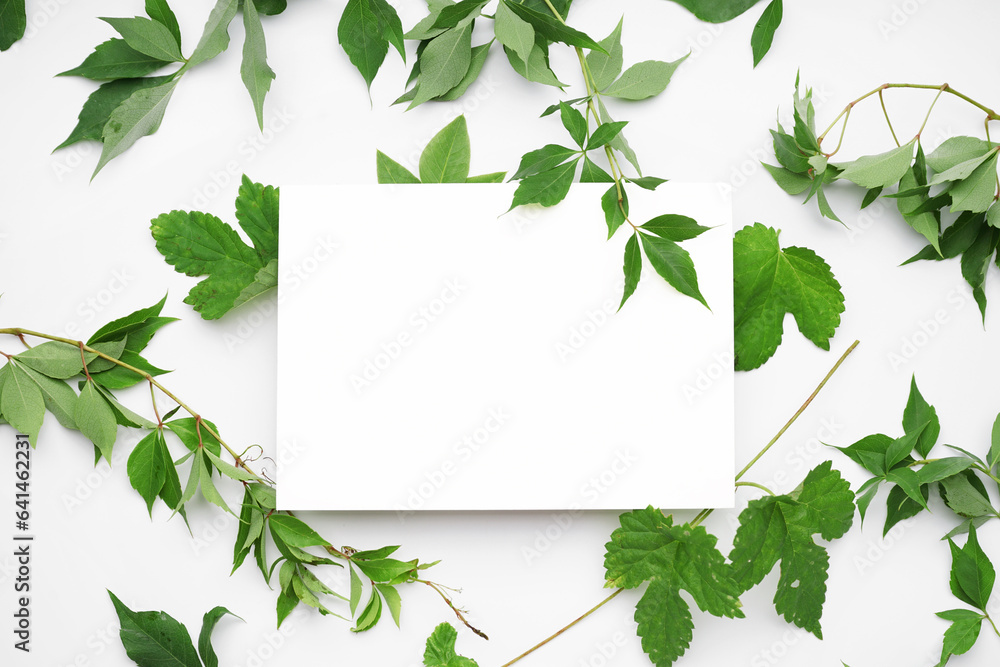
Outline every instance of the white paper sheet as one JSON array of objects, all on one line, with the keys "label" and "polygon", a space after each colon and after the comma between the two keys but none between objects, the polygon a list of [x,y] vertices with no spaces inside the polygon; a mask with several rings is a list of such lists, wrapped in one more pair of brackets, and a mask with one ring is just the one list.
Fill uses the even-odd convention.
[{"label": "white paper sheet", "polygon": [[714,186],[668,184],[655,193],[637,193],[631,205],[636,224],[666,212],[688,215],[715,228],[682,245],[692,254],[709,309],[670,288],[645,259],[639,289],[619,313],[625,228],[608,242],[598,201],[606,186],[575,186],[567,200],[553,209],[521,208],[505,215],[513,185],[282,187],[278,378],[279,506],[289,509],[396,510],[626,509],[651,504],[663,507],[722,507],[733,505],[733,419],[731,213]]}]

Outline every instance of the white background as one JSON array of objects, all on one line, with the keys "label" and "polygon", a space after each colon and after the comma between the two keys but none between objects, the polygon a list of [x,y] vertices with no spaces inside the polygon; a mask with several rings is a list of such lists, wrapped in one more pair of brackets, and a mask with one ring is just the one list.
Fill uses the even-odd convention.
[{"label": "white background", "polygon": [[[272,67],[278,74],[264,117],[274,130],[261,139],[238,74],[242,28],[234,22],[231,51],[184,77],[160,127],[88,184],[98,150],[81,146],[49,155],[69,132],[93,83],[50,76],[75,65],[113,31],[94,16],[140,14],[142,3],[29,1],[29,38],[0,57],[4,167],[0,323],[86,336],[99,324],[172,294],[165,313],[184,318],[161,332],[147,354],[158,365],[178,369],[164,381],[220,426],[230,442],[274,448],[275,323],[265,303],[205,324],[180,300],[195,281],[174,274],[156,253],[148,233],[148,219],[173,208],[209,210],[230,221],[239,172],[265,183],[374,183],[374,148],[412,164],[425,142],[457,113],[466,112],[472,136],[474,173],[514,168],[520,154],[564,137],[556,119],[536,119],[557,92],[523,83],[495,53],[467,100],[404,112],[387,106],[400,93],[405,67],[392,55],[367,100],[363,83],[334,41],[343,2],[298,1],[280,17],[265,18]],[[886,81],[945,83],[994,106],[1000,102],[994,45],[999,8],[993,2],[893,1],[789,2],[771,54],[752,72],[748,39],[761,7],[722,28],[701,23],[665,0],[579,1],[570,22],[600,38],[625,14],[626,62],[695,53],[678,71],[667,93],[651,103],[614,105],[648,173],[688,181],[721,181],[733,188],[737,225],[758,220],[782,229],[782,243],[810,245],[829,261],[845,287],[849,308],[829,354],[816,349],[791,329],[777,355],[764,369],[737,377],[737,460],[747,460],[771,437],[855,337],[864,341],[854,356],[750,478],[785,492],[811,468],[829,457],[856,484],[865,479],[857,467],[818,441],[846,445],[871,432],[900,433],[899,421],[912,371],[943,420],[942,439],[983,452],[998,408],[993,381],[1000,369],[994,349],[1000,300],[995,269],[986,286],[992,305],[984,330],[954,262],[893,268],[923,244],[887,205],[858,215],[859,190],[835,187],[830,201],[850,229],[820,219],[814,208],[782,193],[755,162],[767,155],[775,113],[788,108],[796,70],[817,90],[817,117],[823,126],[850,100]],[[386,621],[372,633],[352,636],[342,622],[308,614],[289,620],[290,637],[272,635],[274,595],[249,567],[226,579],[236,526],[211,508],[191,507],[193,537],[160,506],[150,522],[123,471],[130,440],[122,439],[114,471],[92,470],[92,446],[53,423],[44,426],[34,468],[35,652],[28,659],[3,644],[0,660],[20,665],[129,665],[119,644],[106,633],[117,622],[103,589],[111,588],[135,609],[164,609],[196,629],[206,608],[223,603],[247,620],[220,624],[216,639],[222,665],[288,665],[320,660],[334,664],[419,665],[425,638],[437,623],[455,619],[429,589],[404,590],[403,630]],[[502,664],[603,598],[603,544],[618,522],[615,513],[589,513],[567,522],[547,514],[430,514],[400,523],[394,514],[313,514],[306,518],[336,543],[362,548],[398,543],[405,558],[444,559],[432,572],[434,580],[464,589],[457,599],[492,641],[462,633],[458,649],[486,666]],[[833,546],[823,642],[785,625],[771,607],[775,575],[742,599],[748,620],[730,621],[696,615],[696,633],[684,665],[932,665],[946,624],[932,613],[961,605],[947,591],[948,547],[938,539],[953,523],[937,501],[934,514],[921,516],[882,541],[878,502],[867,525]],[[638,596],[629,591],[523,665],[645,665],[630,613]],[[844,158],[892,146],[873,99],[853,113]],[[945,135],[980,132],[982,120],[954,99],[942,98],[925,135],[928,147]],[[913,135],[930,95],[894,90],[887,98],[900,135]],[[178,6],[187,53],[195,42],[210,2]],[[973,654],[953,660],[956,665],[996,665],[1000,639],[984,634]],[[13,603],[8,558],[1,558],[0,618],[9,619]],[[720,512],[707,523],[728,551],[735,512]],[[553,66],[580,92],[572,53],[556,48]],[[894,369],[887,356],[907,344],[923,343],[907,362]],[[998,561],[1000,536],[992,524],[981,539]],[[404,25],[416,22],[423,4],[415,0],[402,7]],[[11,497],[13,453],[0,468]],[[147,397],[138,389],[125,400],[140,409]],[[590,226],[605,224],[596,206]]]}]

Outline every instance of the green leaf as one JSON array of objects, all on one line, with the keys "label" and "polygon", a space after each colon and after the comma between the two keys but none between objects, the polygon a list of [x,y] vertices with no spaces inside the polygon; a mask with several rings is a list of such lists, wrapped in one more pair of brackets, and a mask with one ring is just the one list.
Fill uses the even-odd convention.
[{"label": "green leaf", "polygon": [[452,101],[458,99],[463,96],[470,86],[475,82],[482,70],[488,56],[493,41],[473,47],[471,57],[470,65],[468,70],[463,78],[456,86],[446,93],[435,98],[434,101]]},{"label": "green leaf", "polygon": [[947,506],[960,516],[967,518],[971,518],[983,516],[996,516],[996,511],[992,506],[984,490],[977,489],[969,478],[977,479],[969,470],[964,472],[941,480],[940,485],[941,494]]},{"label": "green leaf", "polygon": [[604,123],[597,127],[588,140],[586,150],[589,151],[602,147],[610,142],[621,133],[624,128],[628,123],[627,121],[618,121],[620,122]]},{"label": "green leaf", "polygon": [[[221,455],[221,443],[203,426],[199,426],[195,418],[178,418],[165,423],[166,427],[174,433],[190,451],[195,452],[203,447],[212,453],[217,457]],[[219,432],[215,424],[207,420],[201,422],[217,433]]]},{"label": "green leaf", "polygon": [[245,33],[241,67],[241,77],[253,103],[260,129],[263,130],[263,107],[265,98],[276,75],[267,63],[265,35],[253,0],[246,0],[243,4],[243,18]]},{"label": "green leaf", "polygon": [[505,46],[504,50],[512,69],[524,78],[530,81],[559,88],[563,88],[566,84],[562,83],[551,70],[547,53],[536,43],[533,47],[527,60],[523,60],[512,50]]},{"label": "green leaf", "polygon": [[996,153],[996,149],[991,149],[985,153],[961,162],[946,170],[937,174],[929,182],[930,186],[951,182],[964,180],[968,178],[983,164]]},{"label": "green leaf", "polygon": [[458,2],[444,5],[432,25],[433,28],[454,28],[462,22],[476,18],[481,15],[482,9],[486,5],[488,0],[459,0]]},{"label": "green leaf", "polygon": [[146,17],[116,18],[101,17],[101,19],[113,27],[131,48],[140,53],[163,61],[174,62],[180,62],[184,60],[176,38],[166,26]]},{"label": "green leaf", "polygon": [[380,184],[411,184],[420,183],[419,179],[404,167],[390,158],[380,151],[376,151],[376,160],[377,182]]},{"label": "green leaf", "polygon": [[841,538],[853,524],[854,496],[848,485],[828,460],[810,472],[796,491],[789,495],[771,496],[752,501],[739,517],[739,524],[730,558],[733,565],[733,577],[743,592],[760,583],[780,559],[781,569],[774,601],[776,609],[788,621],[822,638],[820,619],[825,598],[829,559],[826,551],[815,543],[813,536],[817,534],[828,540]]},{"label": "green leaf", "polygon": [[[932,212],[915,212],[929,201],[927,194],[916,194],[911,196],[897,198],[897,207],[906,222],[916,231],[925,237],[937,253],[940,254],[939,238],[940,232],[940,224],[937,217]],[[917,180],[915,170],[908,171],[900,180],[899,188],[902,193],[916,186]]]},{"label": "green leaf", "polygon": [[902,425],[906,433],[910,433],[918,429],[923,429],[914,449],[919,453],[921,458],[926,458],[937,441],[940,431],[940,423],[935,409],[927,403],[920,393],[913,375],[911,379],[910,394],[903,415]]},{"label": "green leaf", "polygon": [[280,629],[281,624],[299,603],[299,599],[291,592],[287,593],[283,591],[278,597],[277,602],[277,625]]},{"label": "green leaf", "polygon": [[[76,430],[75,412],[77,395],[65,381],[54,379],[41,374],[25,364],[22,368],[39,388],[46,409],[53,414],[62,426],[69,429]],[[2,403],[2,388],[5,383],[0,380],[0,403]],[[9,372],[5,366],[0,372],[4,376]]]},{"label": "green leaf", "polygon": [[139,89],[155,87],[169,80],[170,77],[150,77],[152,78],[122,79],[102,84],[88,97],[79,115],[77,125],[66,139],[53,150],[58,150],[84,140],[101,141],[104,127],[107,123],[113,110],[121,104]]},{"label": "green leaf", "polygon": [[950,190],[952,204],[951,211],[968,211],[976,213],[987,211],[993,203],[996,192],[998,152],[993,151],[988,158],[967,177],[955,183]]},{"label": "green leaf", "polygon": [[651,60],[640,62],[630,67],[616,80],[603,91],[605,95],[628,100],[642,100],[658,95],[664,91],[676,69],[691,54],[687,54],[674,62],[667,62]]},{"label": "green leaf", "polygon": [[974,462],[970,459],[963,457],[947,457],[934,460],[922,466],[917,472],[921,484],[927,484],[939,481],[960,473],[972,466]]},{"label": "green leaf", "polygon": [[607,172],[588,157],[584,155],[583,164],[580,174],[579,182],[584,183],[614,183],[614,179]]},{"label": "green leaf", "polygon": [[507,177],[507,172],[494,172],[492,173],[484,174],[475,176],[471,176],[466,179],[466,183],[475,183],[498,184],[504,183]]},{"label": "green leaf", "polygon": [[514,195],[511,208],[522,205],[535,203],[544,206],[552,206],[562,201],[567,194],[572,184],[575,171],[580,157],[552,169],[536,174],[525,177],[520,183]]},{"label": "green leaf", "polygon": [[128,458],[127,471],[131,486],[135,489],[146,502],[148,512],[151,516],[152,507],[165,482],[166,474],[163,461],[158,448],[160,444],[156,441],[162,438],[161,430],[155,430],[140,440]]},{"label": "green leaf", "polygon": [[457,632],[449,623],[440,623],[427,639],[423,659],[424,667],[477,667],[477,662],[456,654],[455,647],[457,639]]},{"label": "green leaf", "polygon": [[206,449],[205,452],[207,457],[215,469],[225,476],[238,481],[263,481],[259,477],[243,469],[228,463]]},{"label": "green leaf", "polygon": [[[204,615],[201,631],[199,635],[198,650],[205,667],[218,667],[219,661],[211,642],[212,635],[216,626],[223,616],[228,615],[240,618],[224,607],[217,606]],[[252,4],[254,0],[245,0],[245,4]]]},{"label": "green leaf", "polygon": [[539,36],[550,41],[563,43],[569,45],[603,52],[604,48],[587,35],[570,27],[554,18],[551,14],[544,14],[525,5],[509,0],[500,0],[504,4],[522,19],[530,24]]},{"label": "green leaf", "polygon": [[20,432],[29,436],[29,440],[32,445],[37,445],[37,438],[43,422],[45,411],[45,403],[39,386],[18,362],[11,360],[7,364],[8,371],[5,376],[0,397],[0,411],[8,423]]},{"label": "green leaf", "polygon": [[25,0],[0,0],[0,51],[6,50],[23,37],[27,25]]},{"label": "green leaf", "polygon": [[161,122],[167,105],[179,79],[173,79],[163,84],[150,88],[140,88],[112,111],[102,132],[103,150],[92,178],[110,161],[132,146],[140,138],[156,132]]},{"label": "green leaf", "polygon": [[[883,527],[883,536],[884,538],[897,523],[915,516],[925,509],[929,493],[929,487],[922,485],[918,488],[911,491],[922,499],[918,502],[909,495],[902,485],[893,485],[888,494],[886,518]],[[904,468],[898,468],[887,474],[893,478],[889,481],[898,481],[898,477]],[[908,478],[912,480],[912,475]]]},{"label": "green leaf", "polygon": [[743,13],[748,9],[756,4],[759,0],[672,0],[688,10],[701,20],[713,23],[724,23],[729,21]]},{"label": "green leaf", "polygon": [[381,615],[381,609],[382,607],[381,598],[373,588],[369,601],[364,610],[358,618],[355,625],[351,630],[354,632],[360,632],[367,631],[377,623]]},{"label": "green leaf", "polygon": [[145,0],[145,9],[146,13],[149,17],[167,28],[169,32],[174,38],[179,50],[181,46],[181,36],[180,29],[175,14],[169,6],[167,0]]},{"label": "green leaf", "polygon": [[772,356],[781,342],[784,316],[788,313],[793,314],[800,332],[821,349],[829,350],[829,342],[840,322],[840,315],[844,310],[844,298],[840,286],[826,262],[810,249],[797,247],[779,248],[778,231],[757,223],[737,231],[734,240],[734,289],[736,370],[749,370],[759,367]]},{"label": "green leaf", "polygon": [[985,156],[992,149],[991,145],[982,139],[966,136],[955,136],[947,139],[926,157],[926,163],[934,172],[939,173],[945,172],[960,164]]},{"label": "green leaf", "polygon": [[989,559],[980,547],[975,527],[971,527],[969,533],[967,541],[961,550],[957,550],[953,542],[949,541],[952,548],[953,563],[951,572],[953,592],[956,584],[964,596],[958,596],[964,601],[979,609],[985,611],[989,603],[996,577],[995,569]]},{"label": "green leaf", "polygon": [[286,543],[294,547],[303,548],[313,546],[330,546],[330,544],[306,524],[297,518],[287,514],[272,514],[268,521],[270,528]]},{"label": "green leaf", "polygon": [[[631,148],[626,139],[624,134],[619,134],[610,143],[611,147],[625,157],[633,166],[641,177],[642,171],[635,153]],[[614,122],[612,118],[608,112],[601,97],[597,97],[597,102],[598,112],[602,123]]]},{"label": "green leaf", "polygon": [[680,242],[694,238],[711,228],[702,226],[690,217],[676,214],[665,214],[656,217],[638,227],[669,241]]},{"label": "green leaf", "polygon": [[776,167],[766,163],[761,163],[770,174],[777,184],[787,193],[791,195],[797,195],[809,189],[813,183],[812,179],[803,174],[795,172],[783,167]]},{"label": "green leaf", "polygon": [[963,654],[970,650],[978,638],[985,616],[974,611],[962,609],[955,609],[936,613],[938,617],[951,621],[950,627],[945,631],[944,635],[941,660],[939,664],[944,665],[952,655],[958,655]]},{"label": "green leaf", "polygon": [[[84,386],[76,402],[74,417],[79,429],[98,449],[103,457],[110,463],[112,455],[112,451],[117,435],[117,422],[111,406],[92,381],[88,381]],[[4,398],[9,390],[9,380],[4,389]],[[4,408],[4,415],[9,417],[9,412]]]},{"label": "green leaf", "polygon": [[559,105],[562,124],[576,144],[582,148],[587,141],[588,127],[587,122],[582,113],[564,102],[560,102]]},{"label": "green leaf", "polygon": [[165,440],[157,440],[156,443],[165,473],[165,480],[162,488],[158,495],[165,503],[169,507],[173,510],[179,512],[186,519],[182,501],[181,500],[183,495],[178,474],[174,463],[167,447]]},{"label": "green leaf", "polygon": [[916,138],[908,143],[881,154],[863,156],[852,162],[840,166],[844,169],[837,178],[849,180],[866,188],[885,187],[895,184],[900,181],[910,168],[913,156]]},{"label": "green leaf", "polygon": [[202,495],[210,502],[230,514],[236,515],[228,505],[215,486],[211,476],[206,457],[210,455],[206,449],[204,450],[199,450],[194,459],[193,465],[200,467],[200,482]]},{"label": "green leaf", "polygon": [[765,9],[755,26],[751,38],[751,46],[753,51],[754,67],[756,67],[771,47],[774,35],[782,20],[782,0],[773,0]]},{"label": "green leaf", "polygon": [[472,25],[470,23],[448,30],[431,40],[424,49],[420,57],[420,76],[415,97],[409,107],[411,109],[423,103],[448,92],[463,80],[471,65],[472,49],[471,45]]},{"label": "green leaf", "polygon": [[621,36],[623,24],[622,18],[610,35],[599,43],[605,52],[592,50],[587,54],[586,59],[592,78],[595,89],[599,91],[603,90],[613,82],[623,70],[623,49],[621,41]]},{"label": "green leaf", "polygon": [[384,0],[349,0],[344,10],[338,26],[338,40],[350,60],[362,75],[369,89],[373,80],[384,61],[390,42],[405,60],[402,24],[394,8]]},{"label": "green leaf", "polygon": [[191,276],[208,276],[193,288],[185,300],[206,319],[217,319],[253,294],[243,294],[249,286],[262,281],[261,270],[277,257],[278,211],[279,190],[251,183],[245,178],[237,202],[237,219],[254,244],[253,249],[245,243],[234,229],[214,216],[199,212],[174,211],[160,215],[151,221],[151,230],[157,249],[178,272]]},{"label": "green leaf", "polygon": [[469,136],[465,117],[461,114],[434,136],[424,149],[420,157],[419,166],[420,182],[425,183],[464,183],[469,174],[471,152]]},{"label": "green leaf", "polygon": [[[105,355],[114,359],[118,359],[124,351],[127,343],[125,339],[92,344],[90,347]],[[93,353],[85,353],[88,369],[92,374],[106,371],[115,367],[116,363],[104,357],[99,357]]]},{"label": "green leaf", "polygon": [[648,177],[630,178],[626,177],[627,181],[635,184],[644,189],[651,191],[655,191],[657,187],[668,181],[666,179],[650,176]]},{"label": "green leaf", "polygon": [[228,32],[228,28],[237,11],[238,0],[218,0],[207,20],[199,42],[184,68],[189,68],[215,57],[227,49],[230,40]]},{"label": "green leaf", "polygon": [[637,604],[634,618],[638,626],[637,633],[641,640],[642,647],[652,663],[658,667],[671,665],[684,654],[689,647],[693,636],[693,623],[690,610],[687,604],[681,597],[677,588],[662,580],[653,580]]},{"label": "green leaf", "polygon": [[128,656],[138,665],[145,667],[157,666],[202,667],[190,636],[186,628],[166,613],[153,611],[135,612],[128,608],[112,593],[108,591],[121,625],[120,638]]},{"label": "green leaf", "polygon": [[391,616],[398,629],[400,626],[401,598],[398,592],[393,586],[382,584],[375,584],[375,588],[383,597],[390,610]]},{"label": "green leaf", "polygon": [[887,471],[895,467],[906,459],[913,451],[919,438],[925,429],[926,423],[906,433],[902,436],[893,440],[886,452],[885,466]]},{"label": "green leaf", "polygon": [[510,179],[517,180],[555,168],[573,156],[577,155],[579,151],[559,145],[549,144],[540,149],[526,153],[521,159],[517,172]]},{"label": "green leaf", "polygon": [[[811,167],[806,156],[802,154],[793,137],[787,134],[773,130],[770,130],[773,140],[773,148],[777,159],[782,166],[792,172],[798,174],[804,174],[809,171]],[[814,179],[810,179],[811,185]]]},{"label": "green leaf", "polygon": [[152,306],[135,311],[126,316],[112,321],[98,329],[86,343],[90,346],[101,343],[121,340],[131,333],[146,329],[152,319],[159,316],[166,301],[166,294],[160,301]]},{"label": "green leaf", "polygon": [[862,484],[859,488],[856,494],[856,505],[862,521],[864,521],[868,507],[879,489],[880,484],[884,481],[882,477],[873,477]]},{"label": "green leaf", "polygon": [[504,2],[497,4],[494,26],[496,37],[501,44],[515,52],[520,60],[526,62],[530,59],[532,51],[535,46],[535,31],[531,24],[523,20],[510,9]]},{"label": "green leaf", "polygon": [[363,583],[355,571],[354,567],[349,567],[350,575],[350,598],[349,602],[350,612],[353,617],[359,604],[363,590]]},{"label": "green leaf", "polygon": [[379,582],[390,582],[415,570],[416,565],[415,561],[402,562],[396,559],[386,558],[381,559],[367,560],[353,560],[354,564],[367,576],[374,581]]},{"label": "green leaf", "polygon": [[991,434],[991,446],[987,455],[987,463],[986,467],[991,470],[1000,464],[1000,414],[998,414],[993,426]]},{"label": "green leaf", "polygon": [[14,356],[20,363],[51,378],[62,379],[67,379],[82,373],[83,359],[80,349],[69,344],[55,341],[49,341],[20,353]]},{"label": "green leaf", "polygon": [[887,481],[897,484],[899,489],[908,497],[925,510],[929,510],[927,505],[926,490],[921,483],[918,473],[908,467],[899,467],[889,471],[886,476]]},{"label": "green leaf", "polygon": [[639,234],[643,249],[655,271],[680,293],[695,299],[707,307],[709,307],[698,287],[696,270],[688,252],[672,241],[647,234]]},{"label": "green leaf", "polygon": [[[134,77],[142,77],[169,64],[169,61],[150,56],[133,49],[122,38],[112,38],[95,47],[95,51],[76,67],[57,74],[57,76],[79,76],[94,80],[128,79]],[[131,82],[121,82],[126,85]],[[132,92],[137,88],[133,87]]]},{"label": "green leaf", "polygon": [[894,442],[892,438],[882,434],[873,434],[863,438],[848,447],[835,447],[875,476],[884,477],[887,471],[886,463],[886,454],[889,448]]},{"label": "green leaf", "polygon": [[608,227],[608,238],[610,239],[617,230],[625,221],[629,208],[627,192],[623,186],[620,191],[621,199],[619,201],[619,186],[616,184],[610,187],[601,198],[602,208],[605,214],[606,223]]}]

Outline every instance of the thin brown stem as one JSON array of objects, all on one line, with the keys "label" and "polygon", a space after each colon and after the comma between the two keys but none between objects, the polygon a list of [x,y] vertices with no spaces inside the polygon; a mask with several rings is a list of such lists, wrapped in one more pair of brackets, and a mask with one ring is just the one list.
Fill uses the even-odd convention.
[{"label": "thin brown stem", "polygon": [[579,617],[542,641],[510,661],[500,667],[509,667],[561,635],[596,611],[622,593],[624,589],[619,588],[595,606]]},{"label": "thin brown stem", "polygon": [[440,585],[427,580],[417,579],[417,583],[422,583],[428,586],[439,594],[445,602],[452,610],[460,621],[475,634],[487,640],[490,639],[486,634],[469,623],[460,609],[455,606],[449,596],[441,589]]}]

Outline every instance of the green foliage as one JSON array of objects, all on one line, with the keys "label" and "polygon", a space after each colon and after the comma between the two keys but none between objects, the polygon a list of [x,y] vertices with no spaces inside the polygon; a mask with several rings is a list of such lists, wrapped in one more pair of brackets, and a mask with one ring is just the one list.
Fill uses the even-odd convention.
[{"label": "green foliage", "polygon": [[[757,4],[760,0],[672,0],[690,11],[699,19],[713,23],[727,22],[746,12],[749,8]],[[771,0],[755,25],[751,38],[751,46],[753,53],[753,66],[756,67],[770,49],[774,35],[782,20],[783,9],[782,0]]]},{"label": "green foliage", "polygon": [[23,37],[27,25],[25,0],[0,0],[0,52],[8,49],[17,41]]},{"label": "green foliage", "polygon": [[391,43],[405,61],[402,25],[394,8],[384,0],[349,0],[344,9],[338,28],[338,41],[354,65],[362,75],[369,89],[378,70],[383,63]]},{"label": "green foliage", "polygon": [[776,609],[786,620],[822,638],[820,619],[825,598],[829,557],[825,550],[815,543],[813,535],[819,534],[824,540],[838,539],[848,532],[853,522],[854,496],[848,485],[828,460],[810,472],[799,487],[787,495],[765,497],[751,502],[739,517],[739,524],[730,558],[733,565],[733,577],[742,592],[759,584],[780,559],[781,569],[774,601]]},{"label": "green foliage", "polygon": [[840,315],[844,310],[844,298],[840,286],[826,262],[809,248],[789,247],[782,249],[779,244],[778,231],[758,223],[738,231],[733,240],[734,287],[735,366],[738,371],[758,368],[774,354],[782,339],[784,318],[787,313],[793,314],[800,332],[821,349],[829,350],[829,342],[840,322]]},{"label": "green foliage", "polygon": [[692,624],[688,606],[679,593],[683,589],[690,595],[701,610],[720,617],[743,618],[739,600],[740,589],[733,576],[732,570],[716,547],[716,538],[700,526],[673,523],[673,518],[652,507],[620,515],[621,527],[615,530],[605,548],[606,587],[635,588],[650,582],[637,607],[635,617],[644,650],[657,667],[671,664],[687,650],[690,641]]},{"label": "green foliage", "polygon": [[457,632],[449,623],[442,623],[437,626],[427,640],[423,661],[424,667],[477,667],[477,663],[473,660],[457,655],[455,649],[457,638]]},{"label": "green foliage", "polygon": [[984,621],[992,622],[987,611],[996,578],[994,566],[979,544],[976,528],[972,526],[969,530],[966,544],[961,548],[957,547],[953,541],[948,539],[952,557],[950,580],[951,592],[964,603],[974,607],[976,611],[965,609],[955,609],[937,613],[937,616],[952,623],[944,634],[941,659],[939,665],[944,666],[952,656],[968,652],[977,641]]},{"label": "green foliage", "polygon": [[231,226],[212,215],[200,212],[172,211],[161,215],[151,221],[151,231],[158,250],[175,270],[186,275],[206,278],[193,288],[184,301],[195,308],[205,319],[217,319],[233,309],[275,288],[277,284],[279,189],[254,183],[244,175],[236,201],[236,220],[254,245],[249,247]]},{"label": "green foliage", "polygon": [[[950,137],[926,157],[919,139],[923,126],[911,140],[881,153],[862,156],[850,162],[834,164],[828,161],[840,148],[825,153],[820,147],[823,137],[843,118],[844,132],[851,109],[862,100],[891,88],[936,88],[942,93],[956,93],[946,85],[940,87],[911,84],[893,84],[881,86],[851,103],[823,135],[816,137],[810,90],[800,99],[796,80],[794,133],[790,136],[780,126],[773,132],[775,155],[781,167],[765,165],[780,187],[791,195],[808,191],[806,202],[815,195],[822,215],[837,220],[823,193],[824,187],[835,180],[848,180],[867,189],[862,209],[882,197],[893,197],[905,222],[928,241],[928,245],[902,264],[923,260],[941,260],[960,257],[962,275],[970,286],[985,323],[986,306],[985,281],[991,265],[1000,261],[996,254],[1000,240],[1000,208],[997,204],[997,168],[1000,146],[974,137],[962,136]],[[959,96],[981,110],[986,108],[966,96]],[[948,224],[948,214],[958,214],[952,223]],[[992,112],[987,111],[987,120],[993,120]]]},{"label": "green foliage", "polygon": [[140,667],[161,667],[165,665],[180,667],[218,667],[218,660],[210,640],[217,622],[226,614],[234,615],[223,607],[217,607],[205,614],[197,651],[187,630],[181,623],[164,612],[145,611],[136,613],[126,606],[112,593],[108,591],[121,625],[120,638],[128,656]]},{"label": "green foliage", "polygon": [[[113,159],[122,154],[139,139],[156,132],[161,123],[174,90],[185,73],[193,67],[221,54],[229,45],[228,27],[237,13],[238,0],[218,0],[206,23],[201,37],[190,57],[185,58],[181,50],[181,34],[177,20],[166,0],[147,0],[145,7],[148,17],[120,18],[102,18],[121,35],[99,45],[79,66],[62,72],[61,76],[79,76],[108,83],[101,85],[88,99],[80,113],[77,126],[56,150],[84,140],[101,141],[103,145],[94,176]],[[244,7],[245,38],[241,76],[250,95],[259,125],[263,130],[263,103],[275,74],[267,64],[265,39],[258,13],[278,13],[284,9],[284,4],[267,0],[247,0]],[[17,3],[5,2],[0,5],[0,47],[7,27],[3,17]],[[181,66],[166,76],[151,77],[147,75],[178,62]]]},{"label": "green foliage", "polygon": [[380,151],[376,151],[377,181],[381,184],[433,183],[500,183],[506,177],[505,171],[475,176],[469,176],[471,157],[471,147],[465,116],[459,116],[432,138],[423,151],[419,159],[419,178],[403,166]]},{"label": "green foliage", "polygon": [[753,53],[754,67],[758,65],[769,50],[772,44],[774,35],[782,20],[783,10],[782,0],[773,0],[766,8],[755,26],[751,38],[751,45]]}]

